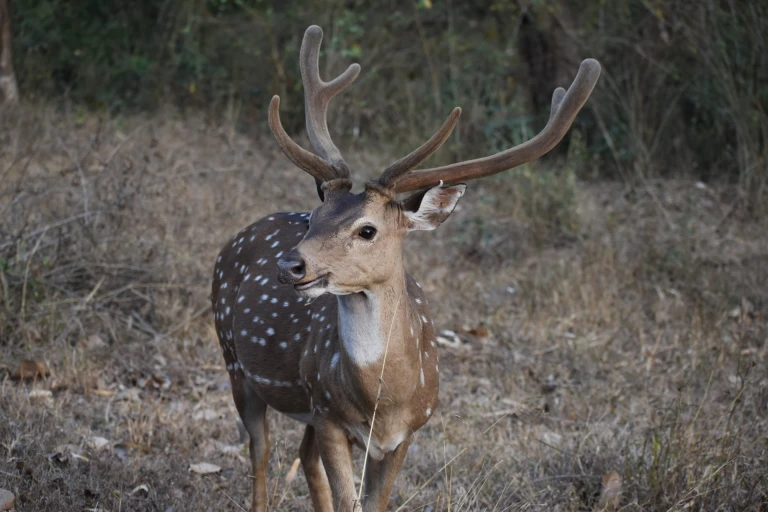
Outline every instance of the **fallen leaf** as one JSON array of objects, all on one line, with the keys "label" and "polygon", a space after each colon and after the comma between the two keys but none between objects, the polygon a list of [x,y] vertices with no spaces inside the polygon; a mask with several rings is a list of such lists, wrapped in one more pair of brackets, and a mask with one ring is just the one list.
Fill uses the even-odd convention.
[{"label": "fallen leaf", "polygon": [[50,373],[47,367],[42,363],[31,360],[22,360],[16,370],[12,373],[11,377],[16,380],[25,380],[39,378],[37,377],[43,378]]},{"label": "fallen leaf", "polygon": [[85,439],[85,443],[93,450],[99,450],[109,445],[110,441],[103,437],[96,436],[92,436]]},{"label": "fallen leaf", "polygon": [[461,347],[461,341],[459,337],[455,332],[449,330],[445,330],[440,333],[441,335],[435,338],[438,344],[442,345],[448,348],[456,349]]},{"label": "fallen leaf", "polygon": [[10,491],[4,489],[0,489],[0,511],[11,511],[14,509],[15,501],[15,495]]},{"label": "fallen leaf", "polygon": [[197,420],[210,421],[218,418],[219,414],[214,411],[210,409],[204,409],[198,411],[193,414],[193,419]]},{"label": "fallen leaf", "polygon": [[169,389],[171,385],[171,381],[167,376],[163,375],[157,375],[153,374],[153,375],[140,379],[138,382],[139,387],[144,388],[151,388],[165,390]]},{"label": "fallen leaf", "polygon": [[204,462],[196,464],[190,464],[189,470],[196,473],[201,475],[205,475],[217,473],[221,471],[220,467],[214,464]]},{"label": "fallen leaf", "polygon": [[471,335],[477,338],[487,338],[490,336],[490,332],[487,328],[483,327],[480,327],[476,328],[470,329],[466,332]]},{"label": "fallen leaf", "polygon": [[149,488],[147,484],[142,484],[138,486],[137,486],[133,489],[130,492],[131,495],[134,495],[140,492],[144,492],[145,494],[149,494]]},{"label": "fallen leaf", "polygon": [[96,334],[90,336],[83,341],[82,342],[82,346],[88,350],[92,350],[104,347],[106,344],[102,338],[98,335],[94,335]]},{"label": "fallen leaf", "polygon": [[156,361],[161,368],[167,366],[167,361],[165,357],[160,354],[156,354],[153,359]]},{"label": "fallen leaf", "polygon": [[492,331],[485,327],[468,328],[467,326],[463,326],[459,331],[459,334],[463,337],[465,342],[476,342],[484,344],[495,344],[496,340]]},{"label": "fallen leaf", "polygon": [[295,478],[297,474],[300,463],[300,460],[301,459],[297,458],[293,461],[292,465],[285,478],[285,482],[288,483],[292,482]]},{"label": "fallen leaf", "polygon": [[141,401],[141,390],[135,387],[131,387],[123,390],[118,393],[115,398],[117,400],[124,400],[136,402]]},{"label": "fallen leaf", "polygon": [[49,407],[54,404],[53,394],[50,390],[40,389],[36,389],[29,392],[28,396],[31,402],[41,403]]},{"label": "fallen leaf", "polygon": [[622,478],[615,470],[603,476],[602,485],[603,483],[600,500],[598,506],[598,510],[603,511],[609,511],[617,509],[622,491]]},{"label": "fallen leaf", "polygon": [[79,446],[72,444],[63,444],[56,447],[53,453],[48,454],[49,459],[54,459],[60,462],[66,462],[71,459],[76,460],[82,460],[88,463],[89,459],[83,455]]},{"label": "fallen leaf", "polygon": [[231,445],[223,443],[218,441],[214,441],[214,445],[217,450],[222,453],[236,456],[240,459],[243,459],[242,455],[243,449],[243,445]]}]

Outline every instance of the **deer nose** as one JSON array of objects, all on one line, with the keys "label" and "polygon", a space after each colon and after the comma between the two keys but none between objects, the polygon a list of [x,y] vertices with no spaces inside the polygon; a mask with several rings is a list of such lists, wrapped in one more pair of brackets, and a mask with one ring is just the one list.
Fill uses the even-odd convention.
[{"label": "deer nose", "polygon": [[306,276],[306,266],[304,260],[297,251],[293,250],[278,260],[278,282],[285,284],[295,284]]}]

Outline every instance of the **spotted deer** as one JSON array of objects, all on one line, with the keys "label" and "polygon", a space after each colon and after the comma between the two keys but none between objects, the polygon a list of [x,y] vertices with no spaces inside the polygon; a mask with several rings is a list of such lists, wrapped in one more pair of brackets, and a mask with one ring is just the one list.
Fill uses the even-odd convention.
[{"label": "spotted deer", "polygon": [[[405,271],[401,245],[406,234],[415,230],[432,230],[446,220],[465,191],[464,181],[495,174],[531,161],[551,150],[563,137],[597,82],[601,66],[593,59],[584,60],[569,91],[559,88],[554,91],[550,118],[543,131],[525,143],[491,156],[429,169],[414,171],[448,139],[462,111],[456,107],[438,131],[415,151],[388,166],[376,180],[366,183],[364,192],[351,194],[350,170],[329,134],[326,118],[329,101],[353,82],[361,69],[356,63],[331,82],[322,82],[317,69],[323,30],[313,25],[305,33],[300,52],[300,64],[305,93],[306,127],[314,153],[303,149],[286,134],[279,119],[279,97],[274,95],[269,107],[269,125],[284,155],[315,179],[322,203],[310,213],[274,213],[241,230],[223,249],[216,260],[212,290],[212,302],[216,328],[231,381],[235,404],[250,438],[250,456],[253,474],[252,511],[264,511],[267,505],[265,481],[269,449],[266,412],[269,407],[307,425],[299,452],[315,511],[384,511],[413,434],[433,416],[438,404],[439,366],[433,325],[421,286]],[[351,452],[353,444],[367,450],[363,498],[358,502],[355,490]],[[413,192],[399,201],[398,193]]]}]

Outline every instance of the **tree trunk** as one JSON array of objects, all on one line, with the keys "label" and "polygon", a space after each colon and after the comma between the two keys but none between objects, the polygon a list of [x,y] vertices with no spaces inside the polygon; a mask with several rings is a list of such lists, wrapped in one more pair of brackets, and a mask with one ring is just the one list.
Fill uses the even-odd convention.
[{"label": "tree trunk", "polygon": [[10,13],[7,0],[0,0],[0,99],[6,103],[14,103],[18,101],[18,88],[14,72],[13,65],[11,42],[11,26]]}]

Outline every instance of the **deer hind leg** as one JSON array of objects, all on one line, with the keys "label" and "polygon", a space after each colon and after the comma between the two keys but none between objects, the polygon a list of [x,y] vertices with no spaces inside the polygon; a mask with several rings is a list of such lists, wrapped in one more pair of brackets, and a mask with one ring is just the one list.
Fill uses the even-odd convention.
[{"label": "deer hind leg", "polygon": [[234,401],[244,426],[250,438],[249,448],[252,467],[252,512],[265,512],[267,505],[266,480],[266,472],[269,455],[268,432],[268,425],[266,419],[266,403],[262,400],[245,380],[244,375],[238,371],[232,371],[230,375],[232,386]]},{"label": "deer hind leg", "polygon": [[364,485],[364,491],[363,508],[364,512],[382,512],[386,511],[388,501],[397,475],[407,452],[410,441],[406,440],[401,443],[394,451],[386,454],[382,460],[378,461],[368,458],[367,466]]},{"label": "deer hind leg", "polygon": [[317,445],[314,426],[307,425],[303,439],[300,448],[300,458],[310,492],[314,510],[318,512],[333,512],[333,507],[331,491],[326,473],[322,463]]}]

